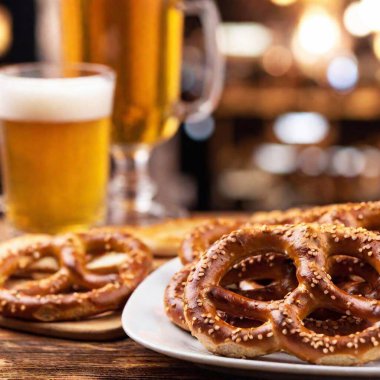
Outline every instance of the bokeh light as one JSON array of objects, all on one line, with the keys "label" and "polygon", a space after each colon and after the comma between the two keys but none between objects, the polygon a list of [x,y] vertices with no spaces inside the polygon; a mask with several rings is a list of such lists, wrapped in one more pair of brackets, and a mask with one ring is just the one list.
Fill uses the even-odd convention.
[{"label": "bokeh light", "polygon": [[347,7],[344,13],[344,24],[347,30],[353,35],[358,37],[362,37],[367,35],[371,32],[370,27],[366,18],[365,10],[364,10],[361,2],[353,2]]},{"label": "bokeh light", "polygon": [[276,45],[269,48],[265,53],[263,57],[263,64],[264,70],[273,76],[279,76],[283,75],[288,72],[292,65],[292,55],[290,51],[285,47]]},{"label": "bokeh light", "polygon": [[321,142],[327,135],[329,131],[329,124],[326,118],[320,114],[311,112],[296,112],[292,113],[288,113],[280,116],[275,120],[273,127],[275,135],[281,142],[289,144],[315,144]]},{"label": "bokeh light", "polygon": [[312,176],[317,176],[323,174],[326,170],[328,166],[328,156],[325,150],[319,147],[315,146],[309,146],[301,151],[298,156],[297,160],[298,162],[299,168],[305,175]]},{"label": "bokeh light", "polygon": [[350,33],[355,36],[360,37],[366,36],[372,32],[380,31],[380,0],[362,0],[349,4],[344,13],[344,22],[345,26]]},{"label": "bokeh light", "polygon": [[341,35],[339,26],[335,18],[327,12],[324,8],[318,7],[311,7],[305,11],[296,30],[294,38],[294,45],[296,54],[299,51],[311,56],[320,56],[326,54],[335,48],[339,44]]},{"label": "bokeh light", "polygon": [[378,33],[374,35],[373,42],[373,50],[376,57],[380,60],[380,33]]},{"label": "bokeh light", "polygon": [[215,127],[215,123],[214,119],[210,116],[200,121],[194,122],[186,122],[184,125],[184,129],[187,136],[193,140],[198,141],[203,141],[208,139],[213,134]]},{"label": "bokeh light", "polygon": [[262,55],[272,42],[272,34],[270,29],[261,24],[251,22],[253,23],[222,23],[218,30],[218,35],[222,52],[227,56],[246,57],[257,57]]},{"label": "bokeh light", "polygon": [[365,167],[362,174],[367,177],[371,178],[375,178],[380,177],[380,153],[379,149],[375,147],[368,146],[363,149],[363,153],[365,157]]},{"label": "bokeh light", "polygon": [[296,2],[296,0],[271,0],[272,2],[273,3],[279,6],[288,6]]},{"label": "bokeh light", "polygon": [[8,50],[11,44],[12,40],[12,21],[11,16],[9,12],[5,7],[0,5],[0,55],[4,55]]},{"label": "bokeh light", "polygon": [[254,162],[261,170],[272,173],[281,174],[290,173],[295,171],[296,167],[297,153],[295,147],[289,145],[275,144],[261,144],[257,149],[254,154]]},{"label": "bokeh light", "polygon": [[331,87],[339,91],[346,91],[354,87],[357,83],[359,74],[358,69],[358,65],[356,59],[346,56],[341,56],[333,59],[329,64],[327,70],[327,79]]},{"label": "bokeh light", "polygon": [[372,32],[380,31],[380,1],[378,0],[361,0],[361,4],[365,18],[366,23]]},{"label": "bokeh light", "polygon": [[335,174],[340,175],[346,177],[354,177],[359,175],[365,168],[366,162],[364,154],[359,149],[352,147],[336,147],[335,152],[332,158],[332,167]]}]

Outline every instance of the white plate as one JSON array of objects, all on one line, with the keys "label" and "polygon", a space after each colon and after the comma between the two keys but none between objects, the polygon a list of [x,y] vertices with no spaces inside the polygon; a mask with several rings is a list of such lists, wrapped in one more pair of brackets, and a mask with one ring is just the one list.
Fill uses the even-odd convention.
[{"label": "white plate", "polygon": [[380,377],[380,361],[373,362],[361,367],[324,366],[308,364],[289,355],[280,353],[272,354],[255,359],[239,359],[222,357],[211,354],[192,336],[173,325],[165,315],[163,304],[164,290],[170,278],[181,266],[178,259],[174,259],[162,266],[145,279],[134,292],[125,306],[122,316],[122,322],[125,332],[134,340],[144,346],[157,352],[176,358],[203,365],[227,368],[243,370],[248,375],[255,371],[276,372],[284,374],[300,374],[334,376],[342,376],[361,377],[367,376]]}]

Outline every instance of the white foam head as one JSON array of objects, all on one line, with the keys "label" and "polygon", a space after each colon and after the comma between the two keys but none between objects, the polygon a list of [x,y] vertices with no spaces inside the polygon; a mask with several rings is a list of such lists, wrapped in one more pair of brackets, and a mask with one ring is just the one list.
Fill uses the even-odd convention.
[{"label": "white foam head", "polygon": [[105,117],[110,115],[112,111],[114,84],[114,78],[98,75],[73,78],[33,78],[19,77],[7,75],[0,72],[0,118],[10,120],[19,121],[20,120],[50,122],[54,121],[65,122],[93,120]]}]

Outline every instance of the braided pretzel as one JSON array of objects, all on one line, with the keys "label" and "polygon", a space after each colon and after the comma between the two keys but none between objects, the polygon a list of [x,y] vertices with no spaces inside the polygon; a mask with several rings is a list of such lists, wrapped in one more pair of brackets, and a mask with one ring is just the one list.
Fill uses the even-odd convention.
[{"label": "braided pretzel", "polygon": [[[240,357],[254,357],[276,351],[283,350],[309,362],[321,364],[356,365],[380,358],[379,338],[380,316],[380,301],[362,296],[350,295],[338,288],[332,281],[330,275],[326,272],[329,258],[341,254],[356,257],[380,272],[380,236],[361,228],[357,229],[333,225],[300,224],[293,226],[256,226],[236,231],[218,241],[202,256],[190,274],[184,291],[184,306],[186,322],[192,333],[210,351],[227,356]],[[292,259],[297,269],[297,278],[300,285],[281,300],[268,302],[249,299],[224,288],[220,285],[223,277],[233,266],[242,260],[262,254],[264,252],[272,252],[285,253]],[[363,329],[349,335],[330,335],[318,333],[308,328],[302,321],[318,308],[324,308],[365,321]],[[237,317],[249,318],[261,322],[259,326],[237,328],[219,317],[219,311]]]},{"label": "braided pretzel", "polygon": [[[283,224],[295,224],[303,222],[310,223],[322,223],[342,224],[346,226],[357,227],[363,227],[370,230],[380,230],[380,201],[374,202],[351,203],[310,208],[305,210],[295,208],[284,211],[261,212],[253,214],[249,220],[245,225],[264,224],[268,225]],[[179,256],[183,264],[189,263],[195,260],[213,243],[225,234],[227,234],[243,226],[244,220],[222,220],[209,221],[207,224],[200,225],[188,234],[183,241],[179,250]]]},{"label": "braided pretzel", "polygon": [[[117,232],[103,232],[94,230],[86,233],[71,234],[55,237],[42,236],[38,239],[27,237],[14,240],[0,246],[0,313],[4,316],[31,320],[48,321],[70,320],[83,318],[120,308],[133,290],[149,272],[152,262],[152,258],[146,246],[128,234]],[[54,256],[60,264],[60,268],[57,272],[42,280],[33,280],[11,289],[6,287],[6,282],[17,270],[27,268],[40,258]],[[94,258],[107,252],[117,252],[125,256],[121,262],[104,270],[90,270],[87,265],[89,257]],[[75,292],[76,288],[82,292]]]}]

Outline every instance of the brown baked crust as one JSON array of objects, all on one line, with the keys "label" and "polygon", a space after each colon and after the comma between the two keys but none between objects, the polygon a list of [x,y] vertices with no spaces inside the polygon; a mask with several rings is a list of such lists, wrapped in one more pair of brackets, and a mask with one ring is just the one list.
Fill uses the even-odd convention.
[{"label": "brown baked crust", "polygon": [[[361,228],[351,228],[338,225],[301,224],[293,226],[253,226],[238,230],[220,239],[201,257],[190,274],[184,291],[185,319],[190,331],[207,349],[218,354],[235,357],[254,357],[276,351],[283,350],[309,362],[320,364],[351,365],[361,364],[380,358],[380,301],[360,295],[350,295],[338,288],[332,281],[328,269],[328,258],[343,254],[356,258],[380,272],[380,235]],[[281,300],[269,302],[253,300],[221,287],[221,281],[227,272],[240,261],[263,254],[263,252],[286,253],[293,261],[297,269],[298,286]],[[363,329],[351,334],[333,336],[314,332],[302,322],[312,312],[319,308],[326,308],[366,322]],[[258,327],[237,327],[218,317],[217,310],[238,317],[251,318],[262,322]]]},{"label": "brown baked crust", "polygon": [[248,221],[242,219],[231,220],[221,219],[211,220],[194,228],[185,238],[182,243],[179,252],[179,256],[183,265],[199,258],[202,253],[213,243],[224,235],[229,233],[245,225],[265,224],[270,225],[295,224],[303,222],[310,223],[322,223],[342,224],[346,226],[357,227],[363,227],[369,230],[380,230],[380,201],[369,202],[338,204],[304,209],[296,208],[283,211],[259,212],[252,214]]},{"label": "brown baked crust", "polygon": [[183,307],[183,298],[184,288],[188,277],[191,270],[192,264],[188,264],[182,268],[177,272],[173,275],[170,281],[165,290],[164,297],[164,305],[165,311],[170,320],[176,325],[184,330],[189,330],[186,323],[184,316]]},{"label": "brown baked crust", "polygon": [[199,225],[198,225],[187,234],[182,241],[179,248],[178,254],[181,261],[184,265],[198,259],[203,252],[217,240],[222,236],[231,232],[237,229],[247,222],[246,218],[235,219],[217,218],[219,219],[209,220]]},{"label": "brown baked crust", "polygon": [[[225,275],[221,281],[221,285],[225,287],[233,286],[236,287],[235,292],[249,298],[267,301],[281,299],[296,287],[295,269],[286,255],[270,253],[252,257],[232,267],[229,272]],[[184,317],[184,310],[183,295],[187,279],[194,264],[188,264],[174,274],[165,290],[164,303],[166,313],[170,320],[179,327],[185,330],[189,330]],[[269,284],[263,285],[256,281],[271,279]],[[250,280],[241,281],[244,277]],[[231,317],[226,315],[226,319]]]},{"label": "brown baked crust", "polygon": [[261,212],[253,214],[250,220],[250,224],[265,224],[269,225],[282,224],[312,223],[329,224],[340,224],[351,227],[362,227],[371,230],[380,230],[380,201],[371,202],[348,203],[314,207],[305,209],[295,208],[283,211],[276,210],[269,212]]},{"label": "brown baked crust", "polygon": [[[28,236],[10,241],[0,246],[0,269],[1,277],[0,298],[0,315],[30,320],[49,321],[71,320],[84,318],[122,307],[130,294],[149,272],[152,264],[152,257],[147,247],[137,239],[128,234],[117,231],[93,231],[75,234],[69,234],[55,237],[43,236],[38,239]],[[25,270],[36,261],[47,256],[54,256],[60,264],[60,270],[43,280],[33,280],[11,289],[4,286],[6,281],[10,276],[21,268]],[[107,272],[90,270],[85,266],[90,256],[98,256],[107,252],[119,252],[125,256],[123,260],[113,268],[107,268]],[[81,292],[74,291],[79,288]]]}]

